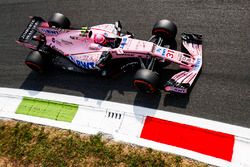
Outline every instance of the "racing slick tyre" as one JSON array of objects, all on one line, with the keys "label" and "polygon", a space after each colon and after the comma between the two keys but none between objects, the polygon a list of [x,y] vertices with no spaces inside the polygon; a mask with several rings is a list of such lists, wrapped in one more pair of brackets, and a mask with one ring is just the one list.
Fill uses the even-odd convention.
[{"label": "racing slick tyre", "polygon": [[141,92],[148,93],[153,93],[157,91],[157,86],[159,81],[159,77],[158,73],[152,71],[147,69],[139,69],[136,73],[134,77],[134,81],[133,82],[134,86],[140,90]]},{"label": "racing slick tyre", "polygon": [[68,18],[62,14],[60,13],[55,13],[49,18],[48,23],[50,27],[51,27],[55,26],[53,27],[66,29],[70,28],[70,22]]},{"label": "racing slick tyre", "polygon": [[45,71],[45,69],[47,62],[46,57],[43,55],[38,51],[31,51],[27,56],[25,60],[25,63],[28,67],[37,72],[40,72],[41,73]]},{"label": "racing slick tyre", "polygon": [[168,20],[158,20],[160,21],[156,22],[152,30],[152,35],[161,36],[164,40],[169,41],[171,41],[175,39],[177,32],[177,26],[172,22]]}]

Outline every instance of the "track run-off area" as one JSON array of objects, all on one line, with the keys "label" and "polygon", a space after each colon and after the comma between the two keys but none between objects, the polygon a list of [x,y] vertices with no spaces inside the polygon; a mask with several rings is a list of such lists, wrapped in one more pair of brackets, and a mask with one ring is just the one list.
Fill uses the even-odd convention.
[{"label": "track run-off area", "polygon": [[245,167],[250,166],[248,156],[250,153],[250,129],[200,118],[182,115],[160,110],[151,109],[137,106],[73,96],[52,93],[22,90],[18,89],[0,88],[0,118],[6,119],[13,119],[66,129],[88,134],[96,134],[101,133],[115,140],[138,145],[166,152],[168,152],[184,156],[210,164],[225,167],[234,166]]}]

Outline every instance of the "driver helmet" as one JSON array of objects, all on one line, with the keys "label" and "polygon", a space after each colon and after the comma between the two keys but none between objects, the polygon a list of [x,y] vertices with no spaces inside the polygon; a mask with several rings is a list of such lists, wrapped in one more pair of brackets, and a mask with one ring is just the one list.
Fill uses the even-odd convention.
[{"label": "driver helmet", "polygon": [[99,34],[95,34],[94,38],[94,42],[98,44],[105,44],[106,43],[106,39],[105,39],[104,35]]}]

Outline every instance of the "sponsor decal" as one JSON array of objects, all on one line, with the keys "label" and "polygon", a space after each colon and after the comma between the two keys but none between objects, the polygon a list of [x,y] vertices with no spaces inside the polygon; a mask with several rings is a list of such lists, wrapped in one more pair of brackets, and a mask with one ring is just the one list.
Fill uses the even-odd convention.
[{"label": "sponsor decal", "polygon": [[124,70],[128,67],[132,67],[139,64],[138,62],[132,62],[128,63],[124,65],[119,69]]},{"label": "sponsor decal", "polygon": [[32,20],[24,32],[21,37],[22,38],[24,39],[26,35],[28,36],[26,37],[30,36],[26,34],[28,34],[31,28],[32,28],[35,21],[36,20]]},{"label": "sponsor decal", "polygon": [[36,28],[40,23],[41,22],[37,22],[35,21],[37,20],[33,19],[28,26],[24,32],[21,36],[22,39],[25,39],[26,36],[26,39],[30,39],[34,31],[32,31],[33,29],[31,28]]},{"label": "sponsor decal", "polygon": [[180,53],[178,54],[179,60],[179,61],[187,63],[191,63],[192,62],[192,58],[186,56]]},{"label": "sponsor decal", "polygon": [[156,51],[157,53],[161,53],[162,49],[161,48],[157,48]]},{"label": "sponsor decal", "polygon": [[70,36],[71,39],[75,40],[79,40],[80,38],[76,36]]},{"label": "sponsor decal", "polygon": [[73,45],[73,43],[69,41],[63,39],[60,41],[66,45]]},{"label": "sponsor decal", "polygon": [[97,62],[99,60],[100,56],[101,55],[78,55],[74,56],[75,58],[76,59],[81,60],[79,61],[93,62]]},{"label": "sponsor decal", "polygon": [[[82,59],[78,59],[80,57],[73,56],[69,56],[69,59],[73,62],[80,67],[84,68],[85,69],[91,69],[95,68],[96,62],[95,64],[96,60],[95,62],[88,61],[86,62],[82,60],[83,58],[83,57],[87,56],[86,57],[88,56],[84,55],[85,56],[82,56]],[[92,59],[90,58],[91,56],[88,57],[89,59],[90,60]]]},{"label": "sponsor decal", "polygon": [[140,49],[138,50],[144,49],[146,45],[145,45],[144,41],[142,41],[138,40],[138,42],[135,48],[136,48],[136,50]]},{"label": "sponsor decal", "polygon": [[183,55],[181,61],[185,62],[189,62],[191,61],[187,59],[190,59],[184,56]]},{"label": "sponsor decal", "polygon": [[201,58],[197,58],[196,65],[195,63],[194,70],[198,70],[201,65]]},{"label": "sponsor decal", "polygon": [[59,31],[57,30],[45,28],[40,28],[40,31],[44,34],[50,36],[55,36],[59,34]]},{"label": "sponsor decal", "polygon": [[123,38],[121,44],[120,43],[120,48],[122,48],[122,50],[125,46],[127,41],[127,38]]},{"label": "sponsor decal", "polygon": [[188,90],[180,88],[174,87],[172,87],[172,91],[180,93],[186,93],[187,91]]},{"label": "sponsor decal", "polygon": [[73,45],[73,43],[69,41],[62,39],[61,41],[57,40],[54,38],[52,38],[52,42],[58,44],[56,45],[62,46],[62,42],[64,45]]},{"label": "sponsor decal", "polygon": [[84,62],[77,60],[76,59],[76,64],[81,67],[85,69],[93,69],[95,67],[95,63],[93,62]]},{"label": "sponsor decal", "polygon": [[164,48],[162,52],[162,56],[166,57],[165,56],[166,52],[166,48]]},{"label": "sponsor decal", "polygon": [[179,59],[177,60],[181,61],[182,55],[182,53],[178,53],[178,57]]}]

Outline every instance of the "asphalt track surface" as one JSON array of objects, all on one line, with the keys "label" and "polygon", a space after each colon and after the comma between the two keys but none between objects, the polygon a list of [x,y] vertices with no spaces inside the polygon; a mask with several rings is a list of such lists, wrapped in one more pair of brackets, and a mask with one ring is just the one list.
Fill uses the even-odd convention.
[{"label": "asphalt track surface", "polygon": [[[250,127],[250,43],[250,0],[244,0],[159,0],[155,1],[143,0],[74,0],[70,1],[64,0],[13,0],[3,1],[0,1],[0,18],[1,22],[0,27],[0,87],[20,88],[27,89],[60,93],[81,96],[110,101],[155,108],[169,111],[223,122],[246,127]],[[116,79],[104,79],[94,76],[62,71],[56,69],[45,75],[39,75],[24,65],[24,59],[29,51],[22,47],[17,45],[15,41],[24,29],[29,21],[28,16],[41,16],[47,19],[53,12],[61,12],[71,19],[73,26],[79,27],[83,25],[94,25],[104,23],[112,23],[120,19],[124,29],[133,32],[137,38],[146,40],[150,36],[152,26],[157,20],[165,18],[174,21],[178,27],[177,43],[180,43],[180,32],[193,32],[203,34],[204,41],[203,46],[203,69],[201,74],[189,96],[179,96],[165,93],[164,91],[153,95],[147,95],[139,93],[133,88],[131,83],[133,76],[133,72]]]}]

